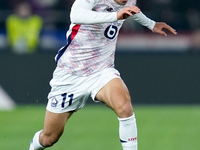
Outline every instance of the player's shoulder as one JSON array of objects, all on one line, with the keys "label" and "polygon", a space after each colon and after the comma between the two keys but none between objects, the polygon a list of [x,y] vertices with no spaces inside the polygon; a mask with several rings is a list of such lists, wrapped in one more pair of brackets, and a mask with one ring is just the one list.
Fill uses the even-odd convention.
[{"label": "player's shoulder", "polygon": [[127,4],[125,5],[127,6],[131,6],[136,5],[137,1],[138,0],[128,0]]},{"label": "player's shoulder", "polygon": [[87,2],[87,3],[91,3],[96,4],[100,2],[101,1],[105,1],[103,0],[83,0]]}]

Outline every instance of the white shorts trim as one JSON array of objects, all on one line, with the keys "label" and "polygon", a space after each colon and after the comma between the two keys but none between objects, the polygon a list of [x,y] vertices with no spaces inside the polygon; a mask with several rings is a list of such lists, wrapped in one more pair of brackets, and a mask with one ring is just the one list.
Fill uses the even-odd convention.
[{"label": "white shorts trim", "polygon": [[102,88],[111,80],[115,78],[120,78],[120,73],[114,68],[108,68],[103,70],[103,71],[90,75],[91,76],[82,77],[74,75],[68,73],[64,70],[58,67],[54,70],[53,78],[50,82],[51,88],[52,86],[51,91],[48,96],[49,101],[48,99],[47,110],[48,110],[55,113],[62,113],[72,111],[76,111],[82,108],[85,104],[86,103],[89,96],[96,102],[98,102],[95,98],[96,95],[99,91]]}]

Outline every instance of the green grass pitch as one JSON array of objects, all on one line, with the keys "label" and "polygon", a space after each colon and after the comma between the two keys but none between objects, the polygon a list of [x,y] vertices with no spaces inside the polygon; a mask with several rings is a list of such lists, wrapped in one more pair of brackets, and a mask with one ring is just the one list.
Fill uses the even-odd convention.
[{"label": "green grass pitch", "polygon": [[[138,149],[141,150],[200,150],[200,106],[185,106],[187,105],[179,106],[166,105],[150,106],[137,105],[133,107],[136,115],[138,130]],[[88,105],[73,115],[66,125],[65,131],[59,142],[48,150],[103,150],[122,150],[118,135],[118,120],[116,115],[108,108],[99,104],[95,105]],[[29,144],[35,132],[42,129],[45,112],[45,106],[18,106],[14,111],[0,111],[0,150],[28,150]]]}]

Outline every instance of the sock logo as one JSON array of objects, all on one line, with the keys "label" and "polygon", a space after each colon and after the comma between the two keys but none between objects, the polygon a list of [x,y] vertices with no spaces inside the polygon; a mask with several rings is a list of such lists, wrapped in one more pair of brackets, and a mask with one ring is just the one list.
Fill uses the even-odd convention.
[{"label": "sock logo", "polygon": [[137,137],[133,138],[129,138],[128,141],[133,141],[137,140]]}]

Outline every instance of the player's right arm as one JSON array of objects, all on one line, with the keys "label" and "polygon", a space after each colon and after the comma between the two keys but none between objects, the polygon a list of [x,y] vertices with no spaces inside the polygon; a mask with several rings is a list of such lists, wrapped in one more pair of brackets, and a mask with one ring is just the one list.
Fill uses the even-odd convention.
[{"label": "player's right arm", "polygon": [[117,21],[117,17],[116,12],[106,13],[100,12],[102,13],[97,12],[92,10],[92,8],[94,8],[99,1],[100,0],[76,0],[72,6],[70,16],[71,22],[75,24],[96,24],[101,23],[112,22]]},{"label": "player's right arm", "polygon": [[123,8],[123,9],[118,12],[117,13],[117,19],[119,20],[126,19],[131,16],[133,16],[133,15],[141,12],[139,8],[138,7],[133,5],[133,6]]},{"label": "player's right arm", "polygon": [[114,22],[120,19],[125,19],[132,15],[140,12],[140,10],[139,8],[135,6],[127,7],[123,8],[121,11],[117,12],[108,12],[110,13],[100,12],[101,13],[92,10],[97,4],[100,0],[76,0],[72,6],[70,16],[71,22],[75,24],[96,24],[101,23]]}]

